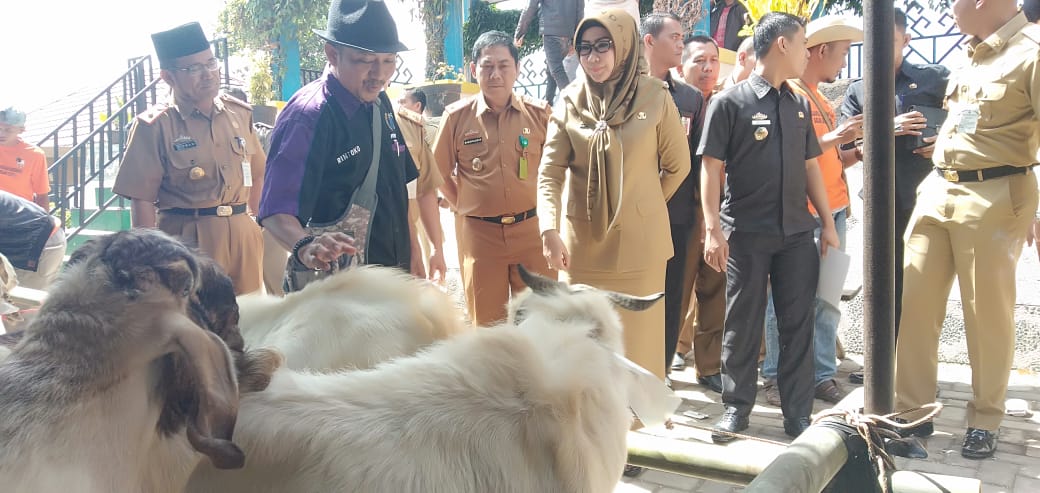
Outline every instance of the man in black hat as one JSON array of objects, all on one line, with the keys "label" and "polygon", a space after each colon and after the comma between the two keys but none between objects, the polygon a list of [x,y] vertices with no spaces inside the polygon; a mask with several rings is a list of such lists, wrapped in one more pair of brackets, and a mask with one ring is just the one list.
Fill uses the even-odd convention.
[{"label": "man in black hat", "polygon": [[252,124],[252,114],[250,105],[220,92],[220,66],[199,23],[191,23],[151,35],[163,78],[172,90],[170,100],[153,107],[135,118],[113,191],[131,199],[132,224],[136,227],[155,227],[197,245],[201,251],[213,258],[231,277],[237,295],[257,291],[262,287],[262,239],[259,227],[246,213],[257,210],[259,194],[249,192],[262,186],[265,156]]},{"label": "man in black hat", "polygon": [[[396,68],[396,53],[408,49],[399,41],[395,23],[383,1],[334,0],[330,7],[327,30],[314,30],[324,41],[328,65],[324,76],[301,88],[289,101],[275,124],[258,220],[292,253],[291,265],[300,269],[329,270],[357,254],[364,263],[398,267],[419,273],[422,265],[414,231],[408,220],[407,183],[420,176],[396,121],[390,100],[383,91]],[[369,220],[356,223],[352,217],[360,202],[368,202]],[[361,200],[374,192],[375,200]]]}]

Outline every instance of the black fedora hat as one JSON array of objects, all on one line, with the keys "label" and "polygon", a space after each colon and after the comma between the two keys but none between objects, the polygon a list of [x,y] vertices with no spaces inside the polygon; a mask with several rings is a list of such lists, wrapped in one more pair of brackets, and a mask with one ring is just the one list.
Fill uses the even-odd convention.
[{"label": "black fedora hat", "polygon": [[346,46],[369,52],[380,53],[395,53],[409,50],[406,46],[400,42],[396,25],[384,1],[380,0],[333,0],[330,6],[326,30],[313,30],[316,34],[327,41],[337,45]]}]

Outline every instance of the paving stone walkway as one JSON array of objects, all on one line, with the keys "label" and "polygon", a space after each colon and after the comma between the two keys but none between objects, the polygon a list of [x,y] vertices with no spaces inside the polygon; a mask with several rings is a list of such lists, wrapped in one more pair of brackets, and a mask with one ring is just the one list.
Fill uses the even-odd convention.
[{"label": "paving stone walkway", "polygon": [[[936,434],[922,441],[929,453],[928,459],[914,459],[896,458],[896,464],[899,469],[981,479],[983,493],[1040,493],[1040,376],[1030,371],[1011,371],[1009,397],[1026,400],[1033,412],[1029,417],[1005,416],[1000,431],[998,448],[994,458],[983,460],[971,460],[961,457],[960,448],[966,426],[966,406],[971,397],[970,368],[964,365],[942,363],[940,367],[939,401],[945,406],[936,420]],[[656,471],[648,470],[635,479],[623,479],[614,493],[742,492],[743,487]],[[694,410],[709,415],[701,424],[709,426],[722,415],[722,406],[719,395],[696,383],[692,369],[672,374],[676,393],[685,400],[679,411]],[[792,440],[783,433],[780,409],[765,402],[764,392],[760,391],[747,433],[752,436],[788,443]],[[671,430],[657,430],[652,434],[668,436],[678,440],[693,440],[710,441],[709,433],[682,427]],[[851,359],[844,361],[839,369],[839,379],[845,389],[850,391],[859,386],[847,383],[847,373],[860,367],[861,358],[857,355],[849,355]],[[829,404],[816,399],[815,412],[829,408]],[[727,447],[747,446],[739,440],[731,443]]]}]

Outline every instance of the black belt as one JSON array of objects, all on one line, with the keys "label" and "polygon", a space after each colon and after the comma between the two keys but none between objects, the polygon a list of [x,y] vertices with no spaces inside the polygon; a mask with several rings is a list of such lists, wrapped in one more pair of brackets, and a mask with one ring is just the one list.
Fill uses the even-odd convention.
[{"label": "black belt", "polygon": [[240,204],[238,205],[222,205],[214,207],[194,209],[188,208],[175,208],[161,209],[159,213],[164,213],[176,215],[193,216],[209,216],[228,217],[233,215],[242,214],[247,211],[247,204]]},{"label": "black belt", "polygon": [[1036,164],[1024,167],[1006,165],[978,170],[954,170],[939,168],[934,168],[937,174],[948,181],[956,183],[963,182],[979,182],[991,179],[1013,175],[1026,173]]},{"label": "black belt", "polygon": [[527,211],[517,214],[507,214],[499,216],[488,217],[468,216],[472,218],[503,225],[509,225],[517,223],[536,216],[536,208],[533,208]]}]

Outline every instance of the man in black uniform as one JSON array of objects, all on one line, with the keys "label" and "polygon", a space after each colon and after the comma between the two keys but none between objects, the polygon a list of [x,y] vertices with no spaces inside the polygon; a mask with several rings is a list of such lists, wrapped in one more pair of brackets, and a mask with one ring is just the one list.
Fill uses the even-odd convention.
[{"label": "man in black uniform", "polygon": [[[384,2],[359,0],[334,0],[330,6],[328,30],[315,32],[326,40],[325,53],[330,64],[324,76],[302,88],[292,97],[278,119],[274,130],[258,219],[292,254],[295,261],[310,269],[327,270],[344,255],[354,255],[363,243],[364,263],[399,267],[407,270],[421,264],[420,254],[412,249],[415,237],[408,220],[406,184],[417,178],[418,173],[396,121],[391,103],[383,90],[396,69],[396,53],[407,49],[398,39],[396,26]],[[371,211],[370,233],[366,241],[364,230],[348,236],[343,229],[310,235],[303,226],[332,223],[345,219],[354,193],[362,188],[370,169],[377,172],[374,188],[377,204]],[[377,128],[382,136],[378,143],[372,141]],[[373,165],[373,157],[378,150],[379,161]]]},{"label": "man in black uniform", "polygon": [[[640,31],[644,44],[644,55],[648,62],[650,75],[664,81],[679,111],[690,147],[692,166],[690,173],[667,204],[669,214],[674,255],[667,263],[665,289],[665,368],[671,368],[676,351],[683,316],[690,301],[690,292],[683,293],[687,253],[700,216],[699,199],[699,159],[695,153],[703,113],[704,99],[700,92],[684,82],[672,76],[670,68],[681,65],[684,45],[680,18],[672,13],[653,12],[641,21]],[[694,238],[691,243],[699,247],[700,242]]]},{"label": "man in black uniform", "polygon": [[[779,321],[780,349],[778,384],[781,394],[785,434],[797,436],[808,427],[813,397],[813,319],[819,260],[812,231],[818,226],[805,204],[806,195],[819,213],[822,226],[820,241],[822,253],[839,244],[822,177],[815,158],[821,153],[806,99],[793,93],[786,80],[800,76],[808,62],[807,40],[803,20],[789,14],[772,12],[763,16],[754,30],[754,44],[758,63],[754,73],[745,81],[713,97],[709,105],[699,150],[702,155],[701,198],[706,227],[705,261],[715,270],[727,272],[727,306],[722,355],[723,402],[727,409],[711,438],[718,443],[734,439],[730,434],[747,428],[756,393],[757,363],[766,304],[767,282],[771,282]],[[720,178],[725,163],[725,198],[719,214]]]},{"label": "man in black uniform", "polygon": [[[936,131],[943,121],[928,121],[918,108],[923,107],[937,110],[942,108],[950,72],[943,65],[922,65],[910,63],[904,59],[903,52],[912,37],[906,32],[907,24],[905,13],[896,8],[894,28],[895,64],[893,68],[895,76],[895,148],[895,204],[896,208],[895,243],[895,309],[896,331],[898,335],[902,293],[904,234],[916,202],[916,189],[921,182],[933,169],[931,158],[935,140],[934,136],[924,138],[925,147],[917,147],[918,137],[926,126]],[[859,80],[850,84],[840,111],[839,121],[864,113],[865,94],[863,81]],[[842,160],[847,166],[862,159],[862,150],[853,145],[844,145],[841,149]],[[862,383],[862,372],[851,374],[849,379],[856,383]]]}]

